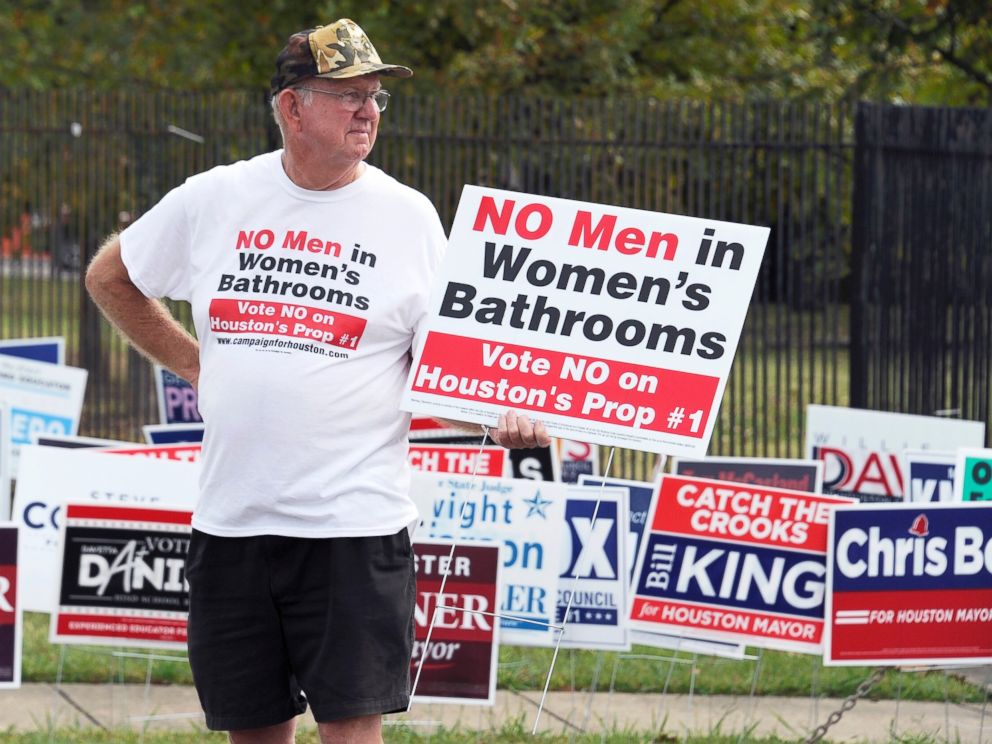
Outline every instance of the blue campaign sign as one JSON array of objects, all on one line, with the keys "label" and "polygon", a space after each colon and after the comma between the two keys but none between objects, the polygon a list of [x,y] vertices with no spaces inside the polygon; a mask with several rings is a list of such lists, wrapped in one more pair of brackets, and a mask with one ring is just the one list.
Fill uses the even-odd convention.
[{"label": "blue campaign sign", "polygon": [[561,574],[559,578],[556,621],[565,625],[561,645],[568,648],[629,649],[629,641],[623,616],[625,611],[628,580],[625,543],[628,519],[626,514],[625,491],[621,489],[591,489],[579,487],[569,489],[565,510],[565,539],[562,545]]},{"label": "blue campaign sign", "polygon": [[416,471],[412,473],[410,495],[419,513],[420,521],[415,533],[415,539],[449,539],[458,542],[486,541],[502,543],[503,581],[499,605],[501,633],[500,643],[536,646],[553,646],[555,613],[566,498],[566,488],[563,484],[529,480],[458,476],[446,474]]},{"label": "blue campaign sign", "polygon": [[31,444],[33,440],[42,435],[70,435],[73,431],[73,420],[67,417],[50,414],[18,408],[11,408],[11,442],[16,445]]},{"label": "blue campaign sign", "polygon": [[205,426],[201,424],[174,424],[146,425],[142,427],[144,437],[147,443],[153,445],[164,445],[188,443],[199,443],[203,441]]},{"label": "blue campaign sign", "polygon": [[629,493],[628,509],[629,519],[629,533],[627,541],[627,557],[626,562],[629,578],[632,582],[640,541],[644,531],[653,497],[657,492],[658,487],[657,483],[652,483],[621,479],[604,479],[596,476],[582,475],[579,479],[579,485],[584,488],[607,487],[626,488]]},{"label": "blue campaign sign", "polygon": [[827,611],[826,663],[835,664],[893,664],[988,663],[992,657],[992,504],[908,503],[879,507],[838,507],[830,524]]},{"label": "blue campaign sign", "polygon": [[949,502],[953,500],[953,493],[955,466],[955,458],[953,454],[919,452],[905,454],[907,471],[908,493],[907,501],[927,503],[932,502]]},{"label": "blue campaign sign", "polygon": [[36,361],[61,365],[65,360],[65,337],[45,337],[30,339],[12,339],[0,341],[0,354]]},{"label": "blue campaign sign", "polygon": [[161,366],[156,365],[154,369],[160,416],[160,423],[165,424],[194,423],[202,423],[202,418],[197,407],[197,394],[189,382]]}]

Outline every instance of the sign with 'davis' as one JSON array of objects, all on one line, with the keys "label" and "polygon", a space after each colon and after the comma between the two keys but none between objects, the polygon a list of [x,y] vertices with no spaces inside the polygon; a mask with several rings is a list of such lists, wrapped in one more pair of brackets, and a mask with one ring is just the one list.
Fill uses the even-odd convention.
[{"label": "sign with 'davis'", "polygon": [[500,560],[498,544],[457,545],[452,552],[452,542],[419,541],[413,544],[417,579],[417,600],[415,608],[415,638],[411,666],[411,682],[416,682],[415,700],[419,702],[494,704],[498,655],[499,622],[495,615],[499,588]]},{"label": "sign with 'davis'", "polygon": [[499,604],[502,643],[532,646],[551,646],[554,642],[554,627],[565,502],[565,485],[540,481],[454,476],[413,471],[410,495],[419,510],[420,522],[414,534],[415,539],[437,539],[452,540],[458,544],[495,543],[502,545],[503,588]]},{"label": "sign with 'davis'", "polygon": [[691,628],[693,635],[791,651],[819,653],[822,643],[828,518],[832,508],[851,499],[781,489],[757,488],[728,482],[679,476],[664,476],[651,513],[638,558],[630,617],[631,628],[642,630],[682,631]]},{"label": "sign with 'davis'", "polygon": [[904,483],[902,453],[908,450],[940,450],[982,446],[986,426],[981,422],[810,404],[807,408],[806,433],[806,450],[809,457],[824,462],[823,492],[852,497],[865,502],[900,502],[905,500],[908,485]]},{"label": "sign with 'davis'", "polygon": [[766,228],[469,186],[464,187],[431,305],[432,315],[416,351],[403,402],[404,410],[491,425],[511,406],[544,422],[553,437],[683,455],[704,453],[714,425],[769,232]]},{"label": "sign with 'davis'", "polygon": [[834,665],[991,663],[992,659],[992,504],[908,503],[904,504],[836,508],[831,518],[827,608],[828,629],[824,661]]}]

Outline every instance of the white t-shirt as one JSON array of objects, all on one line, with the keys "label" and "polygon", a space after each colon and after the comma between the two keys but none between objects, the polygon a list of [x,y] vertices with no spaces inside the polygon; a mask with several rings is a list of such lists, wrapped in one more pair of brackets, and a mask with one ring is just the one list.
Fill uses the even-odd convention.
[{"label": "white t-shirt", "polygon": [[133,282],[148,297],[190,301],[200,348],[199,406],[205,425],[199,500],[192,519],[194,528],[219,536],[273,535],[320,537],[392,534],[416,519],[416,510],[408,495],[407,435],[410,417],[398,409],[415,333],[426,315],[431,283],[446,241],[437,212],[427,198],[368,164],[357,181],[334,191],[310,191],[298,187],[284,174],[279,151],[198,174],[170,193],[120,235],[122,257]]}]

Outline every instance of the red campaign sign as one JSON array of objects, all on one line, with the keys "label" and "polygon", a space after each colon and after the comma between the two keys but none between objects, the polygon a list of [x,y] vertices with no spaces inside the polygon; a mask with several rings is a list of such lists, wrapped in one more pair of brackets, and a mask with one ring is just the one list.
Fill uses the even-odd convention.
[{"label": "red campaign sign", "polygon": [[992,657],[992,590],[909,592],[892,591],[837,593],[832,596],[831,656],[833,661],[879,663],[879,658],[889,661],[902,659],[917,662],[933,659],[947,664],[948,656],[954,657],[950,663],[965,661],[969,657]]},{"label": "red campaign sign", "polygon": [[431,331],[427,337],[419,365],[413,375],[412,392],[431,394],[561,415],[583,421],[627,426],[699,439],[704,437],[720,378],[574,354],[570,354]]},{"label": "red campaign sign", "polygon": [[65,614],[59,613],[57,623],[57,629],[60,636],[71,637],[75,636],[120,639],[139,641],[156,641],[170,643],[187,643],[187,622],[157,618],[76,614]]},{"label": "red campaign sign", "polygon": [[199,460],[202,450],[202,444],[176,444],[172,445],[124,447],[105,448],[100,450],[105,453],[154,458],[156,459],[186,462],[195,462]]},{"label": "red campaign sign", "polygon": [[847,498],[683,476],[663,476],[641,545],[634,585],[634,598],[629,618],[632,629],[662,631],[690,629],[702,637],[748,643],[786,650],[819,654],[824,634],[823,590],[830,515],[836,506],[853,502]]},{"label": "red campaign sign", "polygon": [[682,476],[666,476],[662,479],[658,506],[650,529],[672,533],[732,540],[744,543],[795,548],[826,552],[830,511],[839,503],[849,503],[849,500],[784,489],[746,485],[708,479]]},{"label": "red campaign sign", "polygon": [[727,611],[681,602],[646,599],[641,597],[634,600],[630,616],[641,618],[658,618],[667,625],[693,629],[704,627],[732,633],[739,632],[749,636],[778,641],[783,639],[810,644],[821,644],[825,625],[822,620],[807,621],[800,618],[789,618],[774,614],[740,610]]},{"label": "red campaign sign", "polygon": [[0,564],[0,625],[15,625],[17,606],[15,600],[17,596],[17,564]]},{"label": "red campaign sign", "polygon": [[182,525],[190,525],[192,513],[188,511],[165,509],[153,509],[137,507],[117,507],[98,505],[68,504],[66,519],[79,519],[110,520],[126,522],[132,522],[138,524],[147,522]]},{"label": "red campaign sign", "polygon": [[[435,542],[416,542],[414,546],[417,577],[417,599],[415,609],[415,638],[411,669],[411,682],[417,679],[416,698],[421,701],[493,704],[495,697],[496,666],[498,650],[496,637],[499,620],[492,615],[498,610],[498,577],[500,566],[498,545],[457,545],[451,557],[451,543]],[[433,619],[433,628],[428,645],[427,635]],[[422,659],[423,668],[416,679]]]},{"label": "red campaign sign", "polygon": [[479,447],[467,446],[418,444],[412,443],[409,448],[408,459],[412,468],[423,471],[467,475],[499,477],[509,477],[507,464],[508,460],[507,450],[496,446]]},{"label": "red campaign sign", "polygon": [[356,348],[365,329],[366,319],[342,313],[295,304],[256,300],[212,299],[209,310],[211,331],[222,333],[273,335],[313,341],[339,347]]}]

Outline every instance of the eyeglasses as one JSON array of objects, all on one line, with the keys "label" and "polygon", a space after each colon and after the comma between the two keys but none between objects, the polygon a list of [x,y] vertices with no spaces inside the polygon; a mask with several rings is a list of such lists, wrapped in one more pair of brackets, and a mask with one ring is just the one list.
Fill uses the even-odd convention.
[{"label": "eyeglasses", "polygon": [[351,112],[356,112],[360,110],[364,107],[366,100],[371,99],[379,112],[383,112],[387,106],[390,95],[388,91],[381,89],[366,93],[357,92],[351,91],[343,93],[339,93],[318,88],[298,87],[293,90],[303,90],[331,95],[340,99],[344,108]]}]

